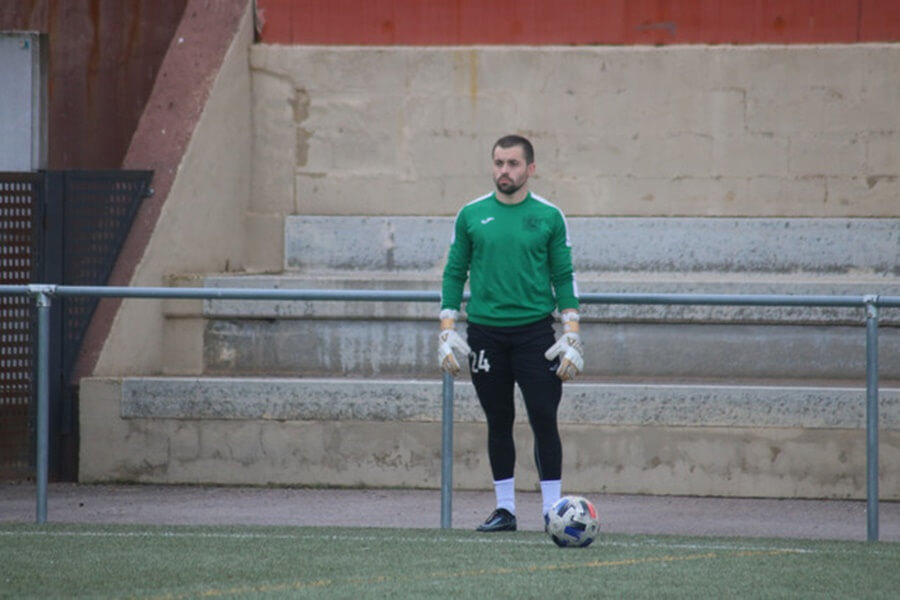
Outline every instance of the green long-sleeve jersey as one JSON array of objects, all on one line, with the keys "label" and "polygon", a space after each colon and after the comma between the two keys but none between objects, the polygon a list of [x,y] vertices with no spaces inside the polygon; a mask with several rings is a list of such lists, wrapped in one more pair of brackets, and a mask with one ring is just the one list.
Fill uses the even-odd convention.
[{"label": "green long-sleeve jersey", "polygon": [[535,322],[550,315],[554,309],[578,308],[578,293],[571,255],[571,246],[565,217],[559,208],[539,196],[529,193],[522,202],[512,205],[501,203],[494,193],[473,200],[464,206],[457,215],[442,283],[441,309],[460,309],[465,282],[469,279],[470,297],[466,307],[467,319],[473,323],[492,326],[516,326]]}]

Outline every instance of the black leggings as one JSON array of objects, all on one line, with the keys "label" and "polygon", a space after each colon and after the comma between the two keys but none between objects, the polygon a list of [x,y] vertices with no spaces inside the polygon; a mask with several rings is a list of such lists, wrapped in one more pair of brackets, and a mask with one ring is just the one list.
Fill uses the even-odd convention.
[{"label": "black leggings", "polygon": [[548,361],[543,354],[556,341],[550,317],[535,323],[518,327],[490,327],[469,323],[467,329],[468,342],[472,350],[470,357],[470,369],[474,386],[486,417],[488,429],[488,453],[494,481],[513,478],[516,457],[513,430],[515,416],[514,387],[517,382],[522,393],[530,425],[534,435],[534,458],[540,480],[561,480],[562,460],[562,447],[557,424],[557,410],[562,396],[562,381],[554,374],[559,360]]}]

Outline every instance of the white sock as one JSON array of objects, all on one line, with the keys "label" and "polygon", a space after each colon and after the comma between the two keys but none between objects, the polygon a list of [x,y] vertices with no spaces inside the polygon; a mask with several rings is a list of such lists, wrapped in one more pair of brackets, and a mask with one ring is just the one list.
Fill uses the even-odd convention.
[{"label": "white sock", "polygon": [[502,508],[514,515],[516,510],[515,503],[515,492],[514,477],[509,479],[494,481],[494,485],[496,500],[498,509]]},{"label": "white sock", "polygon": [[561,480],[542,480],[540,483],[542,495],[543,514],[546,515],[552,506],[561,496]]}]

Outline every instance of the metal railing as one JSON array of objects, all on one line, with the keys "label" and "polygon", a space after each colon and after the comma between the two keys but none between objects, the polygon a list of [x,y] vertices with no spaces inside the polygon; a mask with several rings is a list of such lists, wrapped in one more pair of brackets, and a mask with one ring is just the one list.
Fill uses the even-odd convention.
[{"label": "metal railing", "polygon": [[[190,288],[71,286],[43,284],[20,286],[0,285],[0,295],[25,295],[35,298],[38,312],[37,402],[36,523],[45,523],[47,519],[48,433],[48,391],[49,321],[52,298],[73,296],[174,299],[240,299],[251,300],[440,302],[440,292],[387,290],[306,290],[234,288]],[[900,308],[900,296],[800,295],[756,295],[654,293],[582,293],[579,299],[582,304],[614,304],[815,307],[864,307],[866,319],[866,365],[867,541],[877,541],[879,536],[878,441],[878,316],[880,307]],[[441,528],[449,528],[451,524],[453,425],[453,378],[444,373],[442,404]]]}]

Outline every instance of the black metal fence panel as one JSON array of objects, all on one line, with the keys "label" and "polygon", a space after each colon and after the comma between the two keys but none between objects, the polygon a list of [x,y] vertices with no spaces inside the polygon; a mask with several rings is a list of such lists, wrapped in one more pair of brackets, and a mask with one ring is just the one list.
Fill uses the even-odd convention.
[{"label": "black metal fence panel", "polygon": [[[51,283],[69,285],[106,285],[142,201],[151,191],[152,171],[49,171],[37,173],[0,173],[0,284]],[[31,478],[34,466],[34,377],[35,311],[28,299],[17,297],[0,297],[0,479]],[[58,480],[77,480],[78,417],[77,412],[78,385],[71,378],[86,331],[98,303],[98,298],[78,297],[55,303],[51,320],[51,334],[54,350],[50,363],[51,478]]]},{"label": "black metal fence panel", "polygon": [[[152,172],[146,171],[64,171],[62,228],[63,234],[62,285],[102,285],[106,284],[142,201],[150,192]],[[98,302],[96,297],[66,298],[63,314],[64,350],[62,367],[64,371],[65,381],[69,382],[82,341]]]},{"label": "black metal fence panel", "polygon": [[[33,407],[35,310],[31,300],[24,297],[0,296],[0,479],[15,480],[27,478],[32,471],[34,462],[33,446],[34,416]],[[40,198],[43,179],[41,175],[28,173],[11,173],[0,176],[0,284],[26,284],[32,281],[37,269],[37,250],[41,228]]]}]

